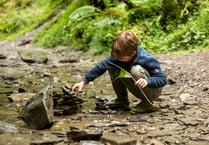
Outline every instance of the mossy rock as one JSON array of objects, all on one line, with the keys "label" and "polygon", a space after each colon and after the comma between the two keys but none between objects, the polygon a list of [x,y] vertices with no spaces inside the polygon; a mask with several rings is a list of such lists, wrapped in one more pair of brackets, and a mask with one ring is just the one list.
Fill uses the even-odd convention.
[{"label": "mossy rock", "polygon": [[42,49],[38,48],[39,49],[29,48],[20,48],[18,49],[17,50],[19,55],[24,62],[31,63],[46,63],[48,60],[48,55],[46,51]]}]

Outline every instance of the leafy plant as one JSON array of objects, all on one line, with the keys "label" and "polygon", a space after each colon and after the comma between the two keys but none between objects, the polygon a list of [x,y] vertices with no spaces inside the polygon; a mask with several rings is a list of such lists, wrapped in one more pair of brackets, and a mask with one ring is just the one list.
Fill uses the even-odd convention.
[{"label": "leafy plant", "polygon": [[12,1],[7,1],[5,2],[3,7],[5,7],[3,12],[1,13],[5,13],[0,19],[0,40],[9,40],[14,39],[35,28],[41,24],[49,17],[55,12],[55,10],[61,6],[61,4],[58,4],[59,1],[53,4],[50,4],[51,0],[41,1],[43,0],[34,0],[36,1],[28,0],[10,0]]},{"label": "leafy plant", "polygon": [[43,47],[53,47],[59,45],[68,45],[73,42],[71,40],[71,39],[73,36],[70,31],[71,26],[68,25],[69,21],[69,15],[78,8],[87,4],[87,2],[85,1],[74,1],[70,3],[70,4],[67,8],[64,13],[62,13],[59,15],[54,19],[39,32],[36,34],[33,41],[37,44]]},{"label": "leafy plant", "polygon": [[[136,34],[139,40],[139,45],[150,51],[157,52],[167,52],[188,50],[207,47],[209,43],[209,4],[208,0],[201,0],[197,1],[193,0],[124,0],[119,1],[115,0],[81,0],[77,1],[69,0],[45,0],[47,1],[39,0],[13,0],[9,1],[5,0],[1,0],[0,3],[1,6],[0,11],[0,40],[10,40],[15,38],[38,26],[44,22],[59,8],[61,8],[59,14],[55,17],[39,32],[35,36],[33,42],[43,47],[54,47],[58,45],[64,45],[71,46],[78,50],[88,51],[95,54],[98,54],[110,51],[113,40],[118,33],[124,30],[131,30]],[[16,6],[13,2],[16,2]]]},{"label": "leafy plant", "polygon": [[2,6],[6,1],[7,0],[0,0],[0,6]]},{"label": "leafy plant", "polygon": [[99,14],[99,12],[102,12],[100,10],[93,6],[85,5],[87,6],[84,6],[80,7],[71,13],[69,17],[69,21],[68,25],[69,25],[75,22],[81,21],[81,20],[86,18],[89,17],[94,16]]}]

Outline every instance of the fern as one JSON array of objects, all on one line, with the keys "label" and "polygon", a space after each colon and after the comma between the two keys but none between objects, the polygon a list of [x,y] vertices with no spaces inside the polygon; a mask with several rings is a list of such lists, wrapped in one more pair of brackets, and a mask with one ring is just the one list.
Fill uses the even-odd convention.
[{"label": "fern", "polygon": [[86,18],[94,15],[98,15],[98,11],[99,12],[101,11],[97,8],[93,6],[85,5],[87,6],[83,6],[79,8],[78,8],[71,13],[69,17],[69,20],[68,25],[74,22],[79,21],[80,21]]},{"label": "fern", "polygon": [[95,54],[99,54],[103,52],[103,51],[107,49],[107,44],[106,46],[103,39],[105,35],[105,31],[104,28],[97,29],[97,32],[93,34],[95,35],[92,36],[92,40],[91,40],[89,48],[91,53]]}]

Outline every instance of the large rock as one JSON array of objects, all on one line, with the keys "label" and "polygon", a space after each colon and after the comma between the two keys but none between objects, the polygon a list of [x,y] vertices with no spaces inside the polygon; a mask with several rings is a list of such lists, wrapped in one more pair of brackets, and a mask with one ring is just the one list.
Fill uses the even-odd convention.
[{"label": "large rock", "polygon": [[44,129],[50,127],[53,123],[53,116],[54,118],[53,109],[53,88],[52,86],[48,86],[42,90],[28,100],[26,104],[21,111],[20,114],[23,119],[29,128],[34,129]]},{"label": "large rock", "polygon": [[26,47],[22,47],[24,48],[19,48],[17,49],[18,53],[22,60],[28,63],[46,63],[48,60],[48,56],[46,55],[48,55],[46,51],[40,48],[34,48]]}]

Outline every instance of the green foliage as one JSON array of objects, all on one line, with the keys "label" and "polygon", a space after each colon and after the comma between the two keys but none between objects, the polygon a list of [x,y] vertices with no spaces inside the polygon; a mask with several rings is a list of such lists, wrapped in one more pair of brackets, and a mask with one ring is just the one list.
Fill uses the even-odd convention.
[{"label": "green foliage", "polygon": [[90,39],[91,39],[89,47],[90,51],[91,52],[95,54],[99,54],[105,51],[108,52],[109,52],[112,45],[112,41],[117,34],[117,32],[120,30],[113,26],[120,26],[120,21],[116,19],[110,18],[104,18],[104,19],[99,21],[99,23],[97,23],[96,22],[95,27],[89,29],[89,32],[91,32]]},{"label": "green foliage", "polygon": [[2,6],[6,1],[7,0],[0,0],[0,6]]},{"label": "green foliage", "polygon": [[[40,0],[16,0],[16,9],[2,19],[0,17],[0,41],[4,36],[7,39],[16,34],[20,35],[42,23],[45,20],[58,8],[67,6],[65,10],[64,9],[55,17],[39,32],[35,36],[33,41],[37,44],[43,47],[54,47],[58,45],[69,45],[78,50],[88,51],[95,54],[99,54],[105,52],[109,52],[111,48],[113,40],[118,33],[124,30],[132,30],[137,36],[139,40],[139,45],[153,52],[167,52],[188,50],[207,47],[209,43],[209,4],[208,0],[156,0],[124,0],[120,1],[116,0],[81,0],[77,1],[71,0],[48,0],[44,1]],[[10,1],[0,0],[0,5],[2,5]],[[34,14],[34,9],[36,9]],[[11,2],[10,5],[12,7]]]},{"label": "green foliage", "polygon": [[80,7],[71,13],[69,17],[69,21],[68,25],[72,25],[70,24],[81,21],[86,18],[89,17],[96,15],[98,14],[96,13],[101,11],[100,10],[93,6],[87,6],[89,5]]},{"label": "green foliage", "polygon": [[25,8],[23,7],[31,6],[32,5],[32,1],[30,0],[16,0],[15,2],[15,6],[18,7]]},{"label": "green foliage", "polygon": [[[43,47],[53,47],[59,45],[69,45],[73,36],[73,34],[71,34],[70,29],[74,27],[68,25],[69,21],[69,18],[70,14],[78,8],[83,6],[87,4],[86,1],[75,1],[71,3],[70,4],[65,11],[65,12],[60,14],[47,25],[44,27],[42,31],[36,34],[34,38],[34,42]],[[80,26],[79,24],[75,24],[75,26],[79,27]],[[75,29],[77,29],[76,27]]]},{"label": "green foliage", "polygon": [[161,8],[159,4],[159,2],[151,0],[147,2],[143,4],[143,3],[141,4],[140,2],[140,5],[129,10],[128,13],[129,22],[132,23],[136,23],[141,20],[144,19],[145,19],[155,16],[159,14]]},{"label": "green foliage", "polygon": [[89,49],[93,53],[97,54],[102,52],[107,51],[111,48],[111,43],[118,30],[117,26],[121,25],[121,20],[111,17],[105,15],[109,12],[101,13],[101,10],[93,6],[86,5],[82,6],[79,5],[77,8],[74,6],[79,4],[79,2],[73,2],[68,8],[65,13],[58,18],[56,25],[52,23],[44,28],[42,32],[38,33],[35,37],[35,42],[39,44],[44,47],[52,47],[57,45],[70,45],[80,50],[84,50]]},{"label": "green foliage", "polygon": [[17,16],[15,17],[10,18],[12,19],[8,19],[4,21],[0,21],[0,27],[1,25],[0,30],[1,32],[10,34],[14,32],[14,33],[18,31],[19,29],[23,29],[24,24],[25,26],[26,20],[22,19],[17,13]]},{"label": "green foliage", "polygon": [[[7,0],[9,1],[4,1],[2,13],[0,13],[0,40],[10,40],[16,38],[33,29],[44,22],[49,16],[53,14],[56,9],[59,8],[59,4],[58,6],[54,4],[50,4],[51,0],[44,0],[46,1],[38,0],[10,0],[12,1]],[[58,4],[58,2],[55,3]]]}]

